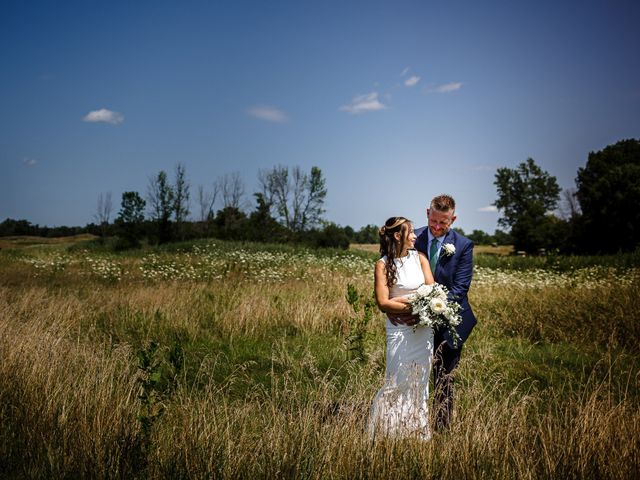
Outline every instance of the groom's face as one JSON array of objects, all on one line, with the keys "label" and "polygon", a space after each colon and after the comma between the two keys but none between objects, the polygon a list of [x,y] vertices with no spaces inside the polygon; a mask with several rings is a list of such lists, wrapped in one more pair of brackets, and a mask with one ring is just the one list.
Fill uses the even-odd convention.
[{"label": "groom's face", "polygon": [[447,233],[456,219],[456,217],[453,210],[446,212],[441,211],[431,208],[427,209],[428,223],[430,231],[435,237],[439,237]]}]

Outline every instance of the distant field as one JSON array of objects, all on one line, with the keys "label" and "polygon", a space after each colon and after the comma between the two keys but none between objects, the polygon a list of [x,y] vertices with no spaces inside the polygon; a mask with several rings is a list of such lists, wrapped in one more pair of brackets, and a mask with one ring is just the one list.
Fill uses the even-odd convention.
[{"label": "distant field", "polygon": [[36,236],[16,236],[0,237],[0,249],[16,249],[35,246],[46,245],[55,245],[72,244],[84,241],[92,240],[98,238],[97,236],[89,234],[82,234],[73,236],[48,238]]},{"label": "distant field", "polygon": [[[81,234],[74,236],[49,238],[33,236],[18,236],[0,237],[0,249],[15,249],[35,246],[38,245],[53,245],[72,244],[84,241],[92,240],[99,237],[89,234]],[[513,250],[513,246],[499,246],[495,247],[487,245],[475,245],[474,250],[475,254],[479,254],[500,255],[500,256],[509,255]],[[379,249],[379,244],[351,244],[349,249],[377,253]]]},{"label": "distant field", "polygon": [[[505,256],[510,254],[513,250],[513,246],[510,245],[493,247],[489,245],[476,245],[474,248],[474,253],[476,254]],[[379,244],[351,244],[350,249],[356,250],[360,250],[370,252],[378,252],[379,248]]]}]

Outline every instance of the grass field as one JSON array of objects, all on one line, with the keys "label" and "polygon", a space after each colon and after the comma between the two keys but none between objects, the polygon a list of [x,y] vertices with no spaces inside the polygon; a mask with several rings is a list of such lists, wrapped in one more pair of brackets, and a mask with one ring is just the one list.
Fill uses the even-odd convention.
[{"label": "grass field", "polygon": [[[428,441],[369,439],[363,430],[371,400],[382,381],[384,370],[384,323],[381,313],[364,329],[344,297],[350,283],[366,298],[370,295],[375,254],[364,251],[309,250],[287,246],[204,241],[112,254],[88,242],[0,249],[0,478],[480,478],[634,478],[640,469],[640,316],[636,307],[640,285],[638,254],[603,257],[512,258],[478,253],[470,298],[480,322],[465,347],[457,378],[457,404],[452,431]],[[361,360],[355,359],[353,337],[362,332]]]},{"label": "grass field", "polygon": [[[497,255],[501,256],[510,255],[513,251],[513,246],[509,245],[492,246],[490,245],[476,245],[474,248],[474,253],[482,255]],[[379,244],[351,244],[350,249],[354,250],[365,251],[375,253],[379,251]]]},{"label": "grass field", "polygon": [[89,234],[81,234],[76,236],[49,238],[34,236],[16,236],[0,237],[0,249],[19,249],[33,247],[39,247],[47,245],[70,245],[79,243],[83,243],[88,241],[97,239],[99,237]]}]

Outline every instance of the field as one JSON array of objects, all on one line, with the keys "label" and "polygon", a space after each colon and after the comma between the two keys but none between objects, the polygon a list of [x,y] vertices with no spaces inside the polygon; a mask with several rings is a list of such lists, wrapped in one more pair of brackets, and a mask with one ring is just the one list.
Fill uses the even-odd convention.
[{"label": "field", "polygon": [[364,301],[371,296],[374,252],[309,250],[287,246],[203,241],[115,254],[103,250],[93,240],[16,247],[9,240],[0,251],[0,478],[496,478],[635,478],[640,468],[640,317],[637,306],[640,290],[640,262],[638,253],[611,257],[527,258],[477,254],[470,300],[480,321],[466,345],[457,375],[455,419],[452,430],[425,443],[416,440],[368,439],[364,429],[369,406],[384,374],[384,321],[380,312],[366,325],[362,311],[355,313],[345,298],[348,284],[354,285]]},{"label": "field", "polygon": [[[490,245],[476,245],[474,251],[476,254],[489,255],[497,255],[501,256],[508,255],[513,251],[513,246],[509,245],[492,246]],[[358,251],[379,252],[379,244],[351,244],[350,249]]]}]

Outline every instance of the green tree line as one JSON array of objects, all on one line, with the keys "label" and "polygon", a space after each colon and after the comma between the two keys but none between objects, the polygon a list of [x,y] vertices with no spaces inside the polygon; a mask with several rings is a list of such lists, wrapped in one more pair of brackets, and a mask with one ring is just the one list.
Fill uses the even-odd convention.
[{"label": "green tree line", "polygon": [[[356,231],[348,226],[342,227],[324,219],[324,203],[327,193],[326,182],[319,167],[312,167],[308,173],[297,167],[277,166],[258,172],[259,189],[247,199],[246,190],[239,173],[227,174],[218,178],[209,188],[199,185],[194,196],[184,164],[177,164],[172,177],[163,170],[150,177],[147,192],[124,191],[116,219],[111,221],[114,210],[111,193],[99,194],[94,221],[83,227],[41,227],[24,220],[7,219],[0,224],[0,236],[29,235],[51,237],[93,233],[103,240],[116,238],[114,248],[137,247],[143,240],[155,244],[205,237],[275,243],[294,242],[323,247],[347,248],[350,243],[378,243],[377,225],[367,225]],[[542,170],[531,157],[514,168],[500,167],[495,175],[497,199],[494,203],[500,213],[499,228],[492,234],[477,229],[465,234],[477,244],[514,245],[515,250],[532,254],[555,252],[570,254],[603,254],[636,250],[640,242],[640,141],[630,138],[588,154],[586,165],[578,170],[574,188],[561,190],[555,177]]]},{"label": "green tree line", "polygon": [[25,235],[52,237],[91,233],[99,236],[102,243],[107,243],[115,249],[136,248],[144,242],[158,244],[200,238],[213,238],[278,243],[302,243],[318,247],[347,248],[350,243],[377,243],[377,226],[369,225],[357,231],[350,227],[342,227],[324,219],[324,203],[327,193],[326,183],[320,167],[313,167],[306,173],[299,167],[276,166],[258,173],[259,190],[251,194],[252,202],[248,201],[244,184],[239,173],[226,174],[218,178],[208,189],[199,184],[194,198],[185,165],[178,163],[172,175],[162,170],[150,177],[146,192],[130,191],[123,192],[117,214],[110,192],[99,195],[94,220],[84,227],[41,227],[24,220],[7,219],[0,224],[0,236]]},{"label": "green tree line", "polygon": [[599,151],[589,153],[586,165],[578,170],[575,181],[576,189],[566,189],[561,203],[561,190],[555,177],[544,171],[530,158],[513,168],[498,168],[495,177],[498,198],[494,204],[501,213],[499,224],[509,229],[515,248],[530,253],[556,251],[569,254],[607,254],[638,249],[640,242],[640,140],[630,139],[620,141]]}]

